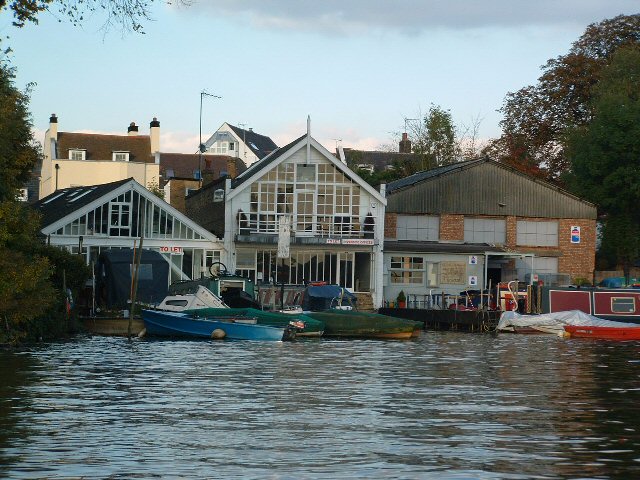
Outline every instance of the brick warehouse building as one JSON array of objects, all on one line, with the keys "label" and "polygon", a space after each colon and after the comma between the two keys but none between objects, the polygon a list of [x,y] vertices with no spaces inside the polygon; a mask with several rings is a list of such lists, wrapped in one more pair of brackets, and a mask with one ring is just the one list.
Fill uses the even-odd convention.
[{"label": "brick warehouse building", "polygon": [[548,183],[530,177],[510,167],[488,159],[479,159],[428,170],[391,183],[385,188],[388,202],[385,218],[384,268],[386,273],[384,280],[385,300],[394,300],[401,289],[407,294],[422,295],[432,290],[455,294],[469,288],[479,288],[510,280],[530,281],[536,277],[548,284],[570,284],[581,278],[592,281],[595,267],[596,232],[596,206]]}]

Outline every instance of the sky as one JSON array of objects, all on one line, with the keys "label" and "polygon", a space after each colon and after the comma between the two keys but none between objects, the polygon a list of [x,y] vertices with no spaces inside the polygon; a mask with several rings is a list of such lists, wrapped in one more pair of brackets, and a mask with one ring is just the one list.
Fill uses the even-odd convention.
[{"label": "sky", "polygon": [[[155,2],[151,10],[152,20],[144,22],[144,34],[123,32],[114,27],[104,32],[105,18],[98,14],[86,16],[81,28],[73,26],[54,10],[40,14],[38,24],[15,29],[8,11],[0,12],[0,38],[13,49],[8,58],[16,69],[16,86],[22,89],[33,81],[30,106],[36,139],[42,139],[52,112],[58,115],[58,131],[126,134],[129,123],[136,122],[142,134],[149,134],[149,123],[155,116],[160,122],[162,152],[194,153],[198,147],[201,127],[204,142],[224,121],[269,136],[281,147],[303,134],[310,115],[312,136],[331,151],[337,146],[371,150],[393,147],[407,120],[423,117],[431,103],[449,111],[460,130],[478,123],[480,141],[500,136],[500,108],[507,93],[535,84],[546,61],[566,53],[588,25],[621,14],[638,14],[637,0],[228,0],[192,0],[188,7]],[[201,96],[202,90],[222,98]]]}]

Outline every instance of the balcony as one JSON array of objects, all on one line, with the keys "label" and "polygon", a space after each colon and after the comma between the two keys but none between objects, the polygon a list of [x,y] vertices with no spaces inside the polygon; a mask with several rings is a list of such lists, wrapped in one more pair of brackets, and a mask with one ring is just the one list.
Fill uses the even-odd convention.
[{"label": "balcony", "polygon": [[[295,218],[291,228],[292,244],[325,244],[334,243],[330,240],[338,240],[338,244],[342,239],[367,239],[374,240],[374,218],[370,215],[363,217],[339,215],[335,216],[299,216]],[[237,242],[256,243],[270,243],[277,244],[278,238],[278,216],[274,214],[249,214],[239,211],[237,215],[238,229]],[[376,240],[370,244],[377,244]],[[363,246],[370,242],[363,242]]]}]

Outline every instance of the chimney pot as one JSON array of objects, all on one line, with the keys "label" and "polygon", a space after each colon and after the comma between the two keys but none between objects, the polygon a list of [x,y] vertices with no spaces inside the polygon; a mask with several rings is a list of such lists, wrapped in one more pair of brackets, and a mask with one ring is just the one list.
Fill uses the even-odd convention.
[{"label": "chimney pot", "polygon": [[138,126],[134,123],[136,122],[131,122],[128,128],[128,134],[131,135],[137,135],[138,133]]},{"label": "chimney pot", "polygon": [[52,123],[57,123],[57,117],[55,113],[52,113],[49,120],[51,124]]}]

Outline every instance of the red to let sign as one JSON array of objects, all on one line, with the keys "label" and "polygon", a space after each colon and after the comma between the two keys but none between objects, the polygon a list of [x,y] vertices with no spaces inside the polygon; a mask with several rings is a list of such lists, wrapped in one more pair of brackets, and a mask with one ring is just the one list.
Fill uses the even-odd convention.
[{"label": "red to let sign", "polygon": [[183,248],[179,246],[161,246],[160,249],[160,253],[164,253],[178,255],[183,255]]}]

